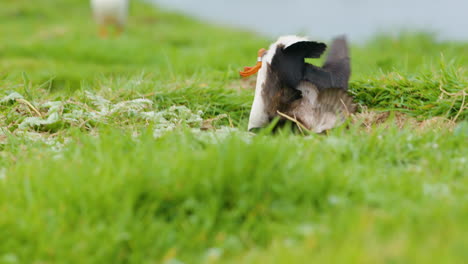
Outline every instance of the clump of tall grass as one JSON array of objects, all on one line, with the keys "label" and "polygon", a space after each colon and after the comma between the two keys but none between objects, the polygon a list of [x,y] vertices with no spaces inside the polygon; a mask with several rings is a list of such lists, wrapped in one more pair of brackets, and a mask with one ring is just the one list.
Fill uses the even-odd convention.
[{"label": "clump of tall grass", "polygon": [[442,61],[437,69],[423,71],[417,74],[413,74],[394,72],[375,77],[371,77],[366,80],[358,80],[351,83],[351,91],[355,96],[358,103],[365,106],[378,109],[400,111],[422,119],[425,119],[437,116],[445,117],[454,121],[468,119],[468,79],[463,68],[458,68],[451,64]]}]

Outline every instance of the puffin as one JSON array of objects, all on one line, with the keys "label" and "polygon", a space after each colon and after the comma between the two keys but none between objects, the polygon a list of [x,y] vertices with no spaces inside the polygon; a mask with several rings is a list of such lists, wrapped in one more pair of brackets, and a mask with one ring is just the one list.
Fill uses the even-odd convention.
[{"label": "puffin", "polygon": [[91,0],[91,6],[93,13],[94,18],[96,22],[99,26],[99,35],[105,39],[109,34],[109,28],[112,27],[114,28],[116,34],[119,35],[123,32],[125,27],[128,13],[129,0]]},{"label": "puffin", "polygon": [[277,127],[290,121],[296,123],[299,129],[303,129],[317,133],[323,133],[345,122],[346,118],[356,110],[356,106],[353,102],[353,98],[348,92],[348,84],[351,72],[349,53],[346,37],[341,35],[333,40],[325,63],[321,67],[305,62],[309,58],[320,58],[327,48],[326,44],[320,42],[312,41],[305,37],[292,35],[281,37],[267,49],[259,49],[257,64],[253,67],[246,67],[240,72],[241,76],[246,77],[258,73],[256,83],[255,93],[249,118],[248,131],[255,131],[267,126],[278,117]]}]

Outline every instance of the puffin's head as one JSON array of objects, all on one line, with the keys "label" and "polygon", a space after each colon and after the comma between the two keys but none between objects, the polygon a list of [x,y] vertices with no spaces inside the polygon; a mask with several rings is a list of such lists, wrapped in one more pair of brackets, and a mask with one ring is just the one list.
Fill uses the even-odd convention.
[{"label": "puffin's head", "polygon": [[[261,67],[259,68],[256,85],[255,95],[249,119],[248,129],[249,131],[256,128],[261,128],[267,125],[271,119],[271,95],[268,91],[275,93],[281,89],[288,88],[294,90],[302,79],[304,63],[304,58],[319,58],[326,48],[325,44],[308,40],[307,38],[292,35],[290,36],[282,36],[274,43],[270,45],[269,49],[258,58],[261,63]],[[277,89],[274,91],[271,89]]]}]

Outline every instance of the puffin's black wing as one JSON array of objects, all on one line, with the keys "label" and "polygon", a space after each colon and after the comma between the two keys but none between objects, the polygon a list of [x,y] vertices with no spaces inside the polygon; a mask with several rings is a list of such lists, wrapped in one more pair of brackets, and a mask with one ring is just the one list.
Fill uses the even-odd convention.
[{"label": "puffin's black wing", "polygon": [[309,41],[302,41],[295,43],[286,48],[282,46],[278,46],[275,52],[271,65],[272,69],[278,76],[282,84],[291,89],[295,89],[303,79],[303,76],[305,64],[304,62],[305,58],[319,58],[326,48],[325,44],[319,42]]},{"label": "puffin's black wing", "polygon": [[327,59],[322,68],[307,63],[304,70],[304,79],[316,85],[319,89],[336,88],[347,90],[351,71],[348,46],[345,37],[339,37],[333,40]]}]

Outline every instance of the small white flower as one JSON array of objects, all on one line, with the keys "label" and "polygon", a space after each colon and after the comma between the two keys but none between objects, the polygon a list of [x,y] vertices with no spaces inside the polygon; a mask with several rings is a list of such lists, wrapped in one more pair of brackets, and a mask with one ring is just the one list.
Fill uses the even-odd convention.
[{"label": "small white flower", "polygon": [[425,195],[439,197],[447,197],[451,196],[451,190],[449,186],[447,184],[437,183],[433,184],[425,183],[423,185],[423,192]]},{"label": "small white flower", "polygon": [[209,248],[206,253],[206,257],[208,261],[215,261],[220,259],[223,253],[223,250],[219,248]]}]

